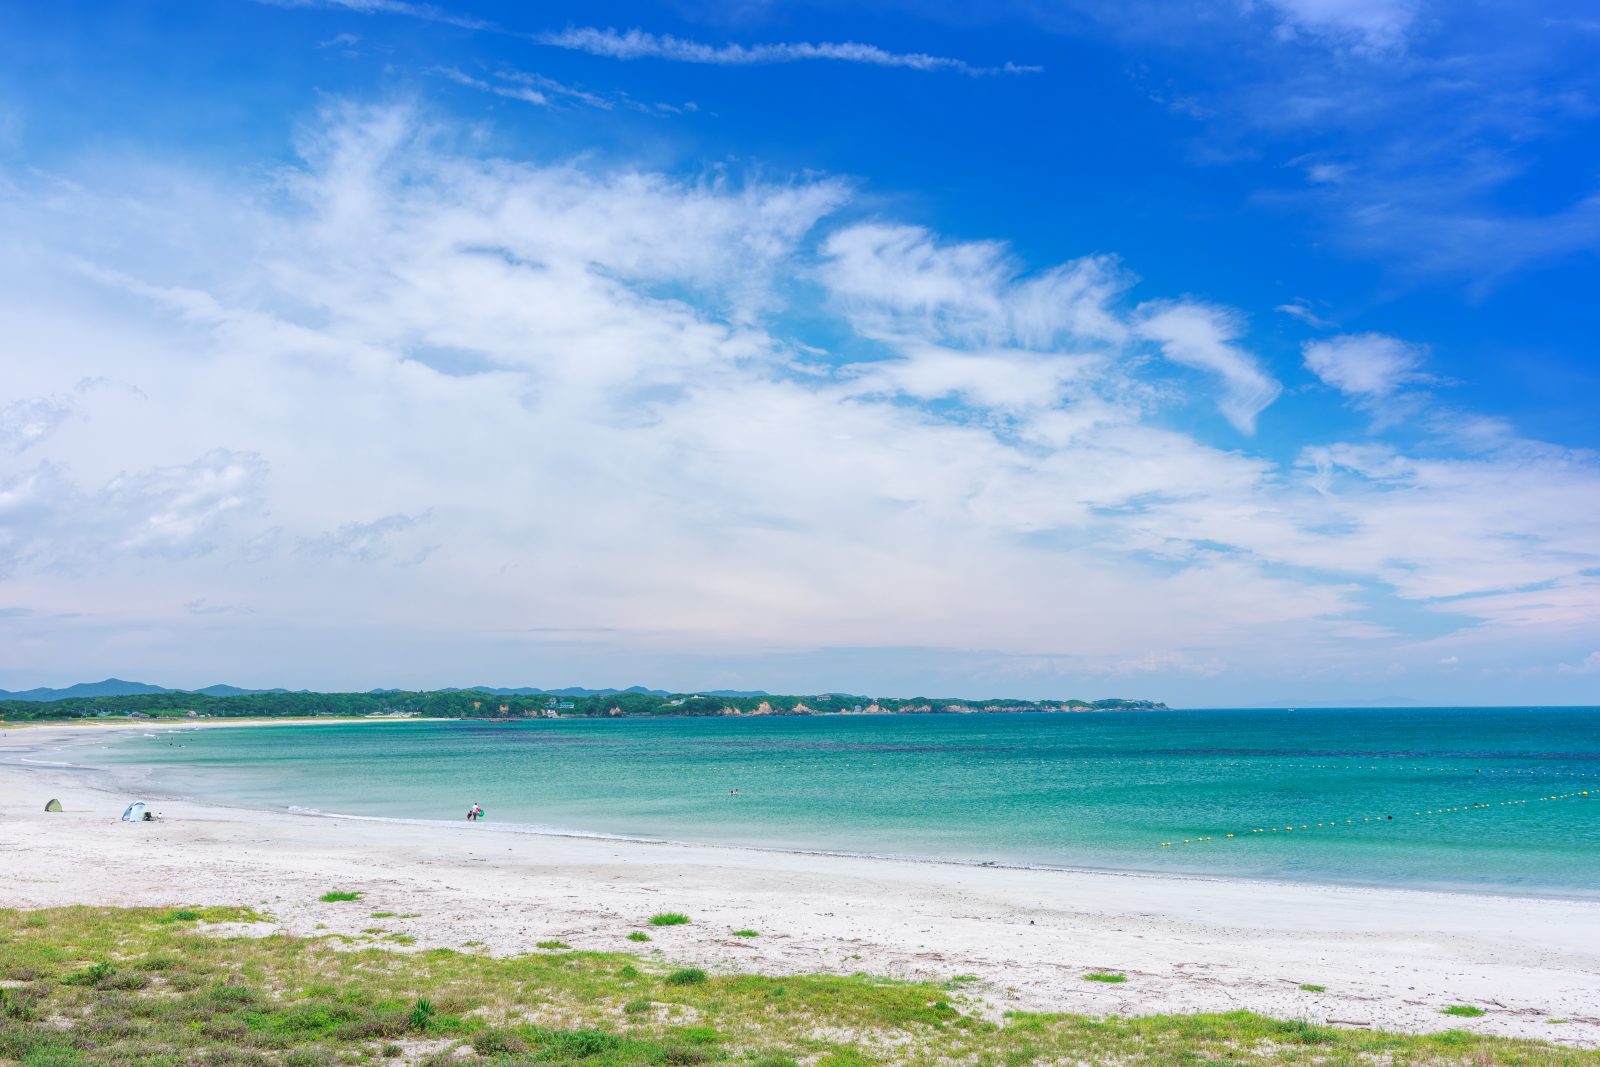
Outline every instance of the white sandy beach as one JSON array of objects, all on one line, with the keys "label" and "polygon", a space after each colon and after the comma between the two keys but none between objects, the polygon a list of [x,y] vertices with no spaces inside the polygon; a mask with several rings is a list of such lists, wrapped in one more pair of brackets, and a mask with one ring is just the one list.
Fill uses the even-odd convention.
[{"label": "white sandy beach", "polygon": [[[1600,903],[1414,891],[979,867],[510,833],[488,824],[416,824],[251,811],[115,793],[99,773],[41,761],[72,762],[72,747],[128,725],[77,725],[0,730],[0,907],[34,908],[73,904],[248,904],[263,909],[283,930],[356,934],[378,909],[417,916],[383,921],[386,928],[414,935],[417,949],[480,942],[496,954],[530,951],[538,940],[558,938],[577,948],[648,951],[714,968],[769,972],[866,972],[909,978],[979,977],[974,989],[997,1007],[1100,1013],[1251,1010],[1278,1017],[1419,1032],[1454,1028],[1600,1047]],[[630,944],[625,935],[662,909],[683,911],[694,918],[689,926],[651,930],[650,946]],[[165,818],[153,824],[123,824],[117,817],[131,799],[150,799]],[[1122,970],[1129,982],[1106,986],[1081,980],[1088,969]],[[1443,1016],[1439,1010],[1456,1003],[1481,1005],[1489,1014],[1475,1020]],[[359,904],[324,904],[317,897],[332,888],[362,890]],[[760,938],[733,938],[742,927],[761,931]],[[1302,992],[1301,983],[1324,985],[1326,993]],[[53,796],[66,811],[42,811]]]}]

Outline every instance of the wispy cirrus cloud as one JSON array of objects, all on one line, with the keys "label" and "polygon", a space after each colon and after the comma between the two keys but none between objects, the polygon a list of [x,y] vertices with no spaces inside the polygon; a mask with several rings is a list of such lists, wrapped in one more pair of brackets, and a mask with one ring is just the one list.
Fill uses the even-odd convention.
[{"label": "wispy cirrus cloud", "polygon": [[0,406],[0,447],[20,452],[47,438],[63,425],[72,413],[72,400],[63,396],[45,396],[20,399]]},{"label": "wispy cirrus cloud", "polygon": [[[1062,16],[1063,8],[1153,50],[1141,60],[1138,76],[1152,100],[1195,123],[1194,159],[1216,165],[1268,159],[1294,182],[1263,178],[1257,199],[1312,217],[1336,248],[1390,264],[1407,274],[1461,277],[1480,291],[1519,271],[1585,255],[1600,247],[1600,190],[1587,163],[1574,167],[1600,118],[1594,35],[1582,30],[1592,20],[1585,0],[1550,0],[1538,19],[1512,4],[1426,4],[1413,0],[1257,0],[1224,6],[1198,0],[1068,0],[1060,7],[1039,5],[1033,16],[1057,32],[1077,33],[1082,23]],[[1552,195],[1527,196],[1525,190],[1542,186]]]},{"label": "wispy cirrus cloud", "polygon": [[300,549],[311,554],[368,562],[393,560],[410,565],[422,562],[437,548],[438,544],[411,544],[402,548],[406,535],[427,523],[431,516],[431,512],[426,511],[412,515],[398,513],[382,516],[371,521],[344,523],[334,531],[301,541]]},{"label": "wispy cirrus cloud", "polygon": [[475,76],[455,67],[435,67],[429,72],[460,85],[497,96],[537,106],[558,108],[570,104],[611,111],[621,108],[652,115],[677,114],[699,111],[698,105],[691,101],[675,104],[640,101],[623,92],[591,92],[536,73],[513,70],[496,70],[493,75]]},{"label": "wispy cirrus cloud", "polygon": [[969,75],[1020,74],[1039,73],[1043,67],[1007,62],[997,66],[980,66],[958,58],[920,53],[893,52],[874,45],[857,42],[792,42],[715,45],[637,29],[621,31],[612,28],[572,27],[562,31],[536,34],[535,41],[550,46],[623,60],[650,58],[705,65],[745,66],[814,61],[829,61],[925,71],[948,71]]},{"label": "wispy cirrus cloud", "polygon": [[550,95],[530,85],[505,85],[495,84],[481,78],[474,77],[454,67],[439,67],[432,72],[457,84],[502,97],[538,106],[550,106],[552,102]]},{"label": "wispy cirrus cloud", "polygon": [[1344,47],[1366,54],[1387,52],[1403,47],[1419,13],[1420,0],[1265,0],[1278,17],[1277,32],[1282,37],[1309,36],[1319,38],[1337,47]]},{"label": "wispy cirrus cloud", "polygon": [[714,45],[666,34],[658,34],[635,28],[620,32],[614,28],[570,27],[563,30],[528,33],[507,28],[488,20],[406,0],[256,0],[274,6],[294,8],[337,8],[365,14],[403,16],[468,29],[529,39],[543,45],[624,60],[648,58],[707,65],[748,66],[813,61],[828,61],[924,71],[947,71],[972,76],[1041,73],[1044,67],[1008,61],[998,65],[979,65],[959,58],[915,52],[898,52],[863,42],[786,42]]},{"label": "wispy cirrus cloud", "polygon": [[372,15],[398,15],[478,31],[496,31],[500,29],[493,22],[473,16],[450,11],[431,4],[409,2],[405,0],[257,0],[257,2],[283,8],[332,8]]},{"label": "wispy cirrus cloud", "polygon": [[1244,330],[1238,316],[1231,309],[1190,301],[1153,303],[1138,326],[1141,335],[1157,343],[1168,360],[1218,377],[1224,390],[1219,405],[1224,415],[1240,432],[1253,433],[1257,416],[1281,394],[1282,386],[1263,370],[1259,362],[1237,343]]}]

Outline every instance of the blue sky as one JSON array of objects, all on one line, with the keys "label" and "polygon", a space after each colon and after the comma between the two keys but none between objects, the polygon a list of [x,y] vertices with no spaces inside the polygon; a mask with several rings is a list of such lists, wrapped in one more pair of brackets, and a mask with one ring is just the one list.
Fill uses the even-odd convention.
[{"label": "blue sky", "polygon": [[250,0],[241,3],[0,5],[0,322],[0,689],[120,674],[173,685],[605,684],[1007,695],[1150,696],[1178,703],[1594,702],[1600,692],[1600,379],[1596,252],[1600,245],[1600,23],[1584,5],[1294,0],[1222,3],[562,5]]}]

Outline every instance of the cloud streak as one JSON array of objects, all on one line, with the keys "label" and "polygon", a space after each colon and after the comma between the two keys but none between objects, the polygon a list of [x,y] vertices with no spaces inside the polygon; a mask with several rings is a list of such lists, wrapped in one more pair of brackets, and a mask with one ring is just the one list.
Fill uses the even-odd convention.
[{"label": "cloud streak", "polygon": [[1038,73],[1043,68],[1007,62],[998,66],[979,66],[957,58],[919,53],[891,52],[875,45],[853,42],[795,42],[713,45],[664,34],[656,34],[635,28],[623,32],[612,28],[572,27],[562,31],[537,34],[534,39],[545,45],[623,60],[656,59],[704,65],[743,66],[820,61],[838,62],[930,72],[947,71],[973,76]]},{"label": "cloud streak", "polygon": [[327,8],[344,10],[367,15],[394,15],[408,17],[474,31],[498,31],[498,27],[490,21],[467,15],[458,14],[431,4],[409,2],[405,0],[256,0],[270,6],[289,8]]},{"label": "cloud streak", "polygon": [[406,0],[256,0],[272,6],[291,8],[336,8],[364,14],[403,16],[471,30],[524,38],[542,45],[623,60],[650,58],[703,65],[746,66],[825,61],[932,72],[947,71],[972,76],[1033,74],[1042,72],[1042,66],[1007,62],[992,66],[978,65],[958,58],[921,53],[891,51],[875,45],[858,42],[789,42],[713,45],[667,34],[656,34],[637,28],[621,31],[611,28],[569,26],[564,30],[526,33],[510,30],[488,20],[457,14],[430,4],[411,3]]},{"label": "cloud streak", "polygon": [[624,93],[609,94],[590,92],[535,73],[512,70],[497,70],[492,78],[476,77],[455,67],[436,67],[429,72],[457,84],[483,92],[537,106],[557,108],[572,104],[610,112],[620,107],[652,115],[675,114],[699,111],[698,105],[692,102],[677,104],[647,103],[636,100]]},{"label": "cloud streak", "polygon": [[1281,394],[1282,386],[1263,371],[1257,361],[1235,343],[1243,331],[1236,314],[1228,309],[1189,301],[1176,303],[1158,303],[1149,307],[1138,327],[1140,335],[1157,343],[1168,360],[1215,376],[1224,387],[1220,407],[1227,420],[1243,433],[1253,433],[1257,416]]}]

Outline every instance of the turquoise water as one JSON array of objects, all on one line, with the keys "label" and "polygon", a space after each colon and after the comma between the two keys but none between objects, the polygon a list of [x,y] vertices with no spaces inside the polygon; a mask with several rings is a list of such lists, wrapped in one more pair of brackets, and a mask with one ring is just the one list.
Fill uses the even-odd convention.
[{"label": "turquoise water", "polygon": [[515,722],[400,722],[205,730],[131,740],[96,750],[95,761],[141,776],[142,788],[264,806],[352,814],[461,821],[470,803],[482,803],[492,824],[677,840],[983,862],[1175,872],[1329,882],[1412,885],[1600,897],[1600,709],[1227,710],[1094,714],[1017,714]]}]

